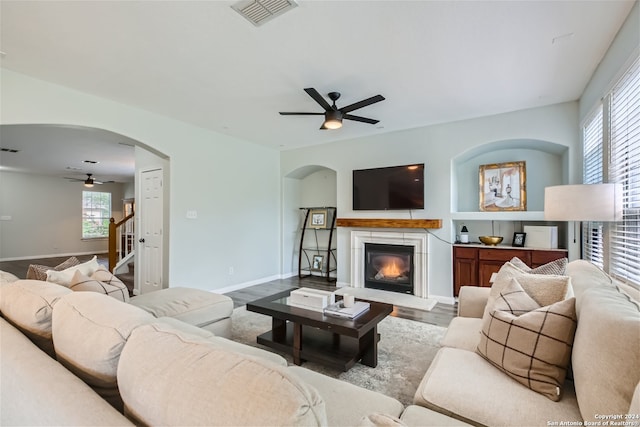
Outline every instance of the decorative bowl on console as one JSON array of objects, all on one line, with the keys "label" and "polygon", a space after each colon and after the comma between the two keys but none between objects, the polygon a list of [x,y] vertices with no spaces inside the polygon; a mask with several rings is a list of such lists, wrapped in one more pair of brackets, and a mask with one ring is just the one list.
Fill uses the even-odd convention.
[{"label": "decorative bowl on console", "polygon": [[479,236],[479,240],[486,245],[493,246],[495,246],[502,242],[503,238],[504,237],[498,236]]}]

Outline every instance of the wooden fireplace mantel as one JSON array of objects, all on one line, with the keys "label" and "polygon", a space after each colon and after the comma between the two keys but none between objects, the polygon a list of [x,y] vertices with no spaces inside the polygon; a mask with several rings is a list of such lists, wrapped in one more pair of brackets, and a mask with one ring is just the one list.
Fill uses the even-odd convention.
[{"label": "wooden fireplace mantel", "polygon": [[442,219],[383,219],[361,218],[336,218],[336,227],[372,228],[420,228],[424,229],[429,228],[442,228]]}]

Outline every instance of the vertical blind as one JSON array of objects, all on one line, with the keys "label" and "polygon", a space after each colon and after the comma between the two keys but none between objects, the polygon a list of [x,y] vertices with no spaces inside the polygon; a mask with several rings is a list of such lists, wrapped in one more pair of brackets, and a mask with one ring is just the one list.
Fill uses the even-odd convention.
[{"label": "vertical blind", "polygon": [[[603,112],[602,105],[599,105],[596,111],[592,114],[583,127],[584,164],[583,173],[583,183],[588,184],[596,184],[603,183]],[[604,269],[604,246],[603,224],[600,222],[587,222],[583,224],[582,234],[583,242],[583,258],[588,260]]]},{"label": "vertical blind", "polygon": [[623,221],[612,225],[610,232],[610,261],[609,273],[619,279],[640,285],[640,60],[637,60],[612,91],[610,98],[610,150],[609,177],[611,182],[622,183],[623,187]]}]

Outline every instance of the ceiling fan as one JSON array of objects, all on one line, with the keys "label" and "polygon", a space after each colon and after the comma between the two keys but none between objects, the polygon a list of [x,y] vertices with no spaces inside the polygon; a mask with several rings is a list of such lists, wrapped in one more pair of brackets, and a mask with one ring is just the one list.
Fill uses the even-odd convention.
[{"label": "ceiling fan", "polygon": [[350,112],[381,101],[386,100],[382,95],[377,95],[338,109],[335,103],[340,97],[340,92],[332,92],[328,93],[328,97],[333,102],[333,106],[329,104],[315,88],[305,88],[304,91],[316,101],[321,106],[326,110],[322,113],[304,112],[280,112],[279,115],[325,115],[325,120],[320,128],[321,130],[328,129],[335,129],[342,128],[342,119],[357,121],[375,125],[379,120],[348,114]]},{"label": "ceiling fan", "polygon": [[84,182],[85,187],[92,187],[95,185],[93,184],[100,185],[104,183],[114,182],[112,181],[103,181],[105,182],[98,181],[93,178],[93,174],[89,173],[87,173],[87,178],[85,179],[76,178],[70,177],[66,177],[64,178],[70,180],[68,181],[79,182]]}]

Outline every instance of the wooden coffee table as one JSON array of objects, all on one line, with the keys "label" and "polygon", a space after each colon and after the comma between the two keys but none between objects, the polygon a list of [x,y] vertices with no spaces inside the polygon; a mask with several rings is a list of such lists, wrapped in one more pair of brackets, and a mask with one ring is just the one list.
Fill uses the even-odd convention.
[{"label": "wooden coffee table", "polygon": [[272,317],[272,330],[257,336],[258,343],[292,356],[295,364],[299,365],[306,361],[310,361],[346,371],[359,361],[365,365],[373,367],[377,366],[377,344],[380,338],[377,332],[377,324],[393,311],[393,306],[385,303],[370,302],[370,309],[354,319],[344,319],[325,315],[321,312],[286,304],[291,291],[298,288],[292,288],[247,304],[247,310],[267,315]]}]

